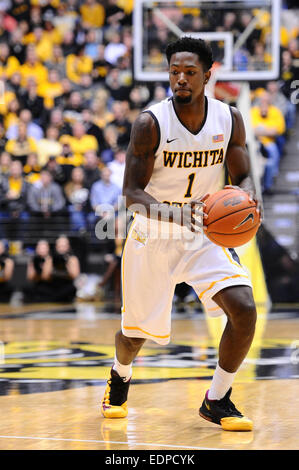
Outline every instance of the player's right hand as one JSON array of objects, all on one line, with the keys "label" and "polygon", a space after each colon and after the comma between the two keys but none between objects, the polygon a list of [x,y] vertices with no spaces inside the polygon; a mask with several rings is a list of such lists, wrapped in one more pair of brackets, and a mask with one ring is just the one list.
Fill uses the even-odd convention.
[{"label": "player's right hand", "polygon": [[204,212],[205,203],[204,201],[211,195],[207,194],[200,199],[191,201],[189,204],[186,204],[181,208],[182,212],[182,225],[187,227],[190,231],[195,232],[202,232],[203,229],[205,229],[203,222],[204,219],[208,217]]}]

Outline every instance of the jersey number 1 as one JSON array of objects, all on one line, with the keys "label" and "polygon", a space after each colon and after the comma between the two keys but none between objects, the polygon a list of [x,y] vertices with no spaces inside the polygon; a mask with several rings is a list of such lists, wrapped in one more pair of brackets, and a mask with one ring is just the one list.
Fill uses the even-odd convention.
[{"label": "jersey number 1", "polygon": [[195,173],[191,173],[188,177],[189,182],[188,185],[187,190],[184,196],[186,198],[188,198],[192,196],[192,194],[191,192],[195,176]]}]

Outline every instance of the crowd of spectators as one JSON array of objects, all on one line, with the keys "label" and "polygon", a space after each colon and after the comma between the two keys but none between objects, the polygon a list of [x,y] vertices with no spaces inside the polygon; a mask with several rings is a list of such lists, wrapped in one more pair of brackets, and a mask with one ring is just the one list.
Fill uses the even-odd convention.
[{"label": "crowd of spectators", "polygon": [[[0,239],[21,240],[27,235],[27,245],[31,234],[40,232],[47,223],[53,226],[61,216],[66,220],[65,233],[92,234],[98,217],[97,206],[104,203],[115,206],[121,193],[125,162],[125,152],[129,141],[132,124],[138,113],[146,106],[159,101],[169,94],[168,83],[138,83],[134,81],[133,66],[132,0],[29,0],[0,0],[0,81],[5,85],[0,106],[0,223]],[[261,144],[261,150],[267,159],[263,189],[269,189],[277,172],[286,134],[294,124],[294,107],[290,103],[291,82],[298,77],[298,32],[282,30],[281,63],[281,80],[264,85],[264,94],[256,88],[253,95],[255,106],[252,111],[256,135]],[[245,13],[237,18],[235,13],[229,11],[220,21],[214,11],[205,16],[188,11],[182,5],[179,10],[178,26],[182,22],[185,30],[205,31],[209,21],[221,24],[220,31],[232,30],[238,35],[250,19]],[[163,61],[163,50],[170,37],[156,20],[146,28],[151,47],[145,60],[153,67]],[[261,45],[265,48],[266,34],[262,27],[257,27],[248,39],[249,63],[259,60]],[[43,282],[43,271],[33,274],[35,264],[30,263],[28,277],[33,282]],[[36,246],[36,255],[46,257],[46,244],[47,240]],[[34,291],[28,288],[27,297]],[[268,63],[264,54],[263,63]],[[43,269],[49,264],[45,261]]]}]

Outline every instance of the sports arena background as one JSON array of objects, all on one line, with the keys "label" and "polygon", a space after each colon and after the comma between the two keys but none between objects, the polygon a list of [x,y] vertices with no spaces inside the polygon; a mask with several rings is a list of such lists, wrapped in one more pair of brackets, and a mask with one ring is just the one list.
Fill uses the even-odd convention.
[{"label": "sports arena background", "polygon": [[[96,212],[96,207],[104,203],[114,205],[119,215],[116,231],[124,223],[123,209],[118,207],[118,198],[121,194],[126,152],[132,123],[143,107],[169,96],[168,82],[139,82],[134,77],[134,46],[132,20],[134,1],[58,0],[1,0],[0,5],[0,78],[1,82],[0,127],[0,302],[16,305],[37,302],[71,302],[91,300],[111,302],[113,311],[120,311],[120,258],[124,239],[120,236],[113,240],[98,240],[95,227],[105,214]],[[299,298],[299,196],[298,119],[299,59],[299,11],[294,0],[284,0],[281,5],[280,26],[280,70],[278,80],[250,82],[250,119],[258,147],[257,172],[264,201],[264,222],[257,237],[267,289],[273,310],[298,310]],[[256,25],[246,43],[246,49],[236,62],[241,71],[262,68],[272,61],[266,49],[268,22],[264,21]],[[146,64],[154,69],[163,66],[166,38],[151,24],[152,46],[144,59]],[[240,89],[238,82],[216,82],[214,93],[216,98],[235,106]],[[248,19],[231,10],[220,20],[221,31],[233,31],[235,36],[241,35]],[[177,287],[174,307],[179,311],[190,305],[196,309],[202,309],[189,287],[183,284]],[[183,16],[191,31],[197,31],[206,20],[201,15],[199,6]],[[267,126],[275,129],[272,138],[266,138],[259,133],[262,112],[267,114]],[[51,258],[51,281],[42,275],[45,263]],[[182,2],[173,2],[179,9]]]}]

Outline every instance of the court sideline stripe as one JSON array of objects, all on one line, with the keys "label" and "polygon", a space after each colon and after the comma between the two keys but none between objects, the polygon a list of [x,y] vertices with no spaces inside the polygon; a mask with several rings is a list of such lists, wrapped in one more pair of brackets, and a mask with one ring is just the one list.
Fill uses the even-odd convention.
[{"label": "court sideline stripe", "polygon": [[[128,442],[113,441],[93,440],[85,440],[66,438],[58,438],[40,437],[18,436],[6,436],[0,435],[0,439],[18,439],[37,440],[60,441],[80,442],[93,443],[114,444],[127,445],[131,444]],[[167,444],[145,443],[139,443],[137,442],[133,444],[136,446],[148,446],[163,447],[167,447],[179,449],[202,450],[226,450],[224,449],[214,448],[202,447],[182,446]]]}]

